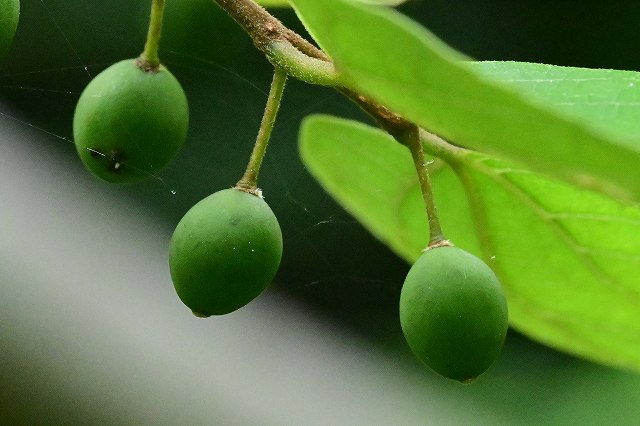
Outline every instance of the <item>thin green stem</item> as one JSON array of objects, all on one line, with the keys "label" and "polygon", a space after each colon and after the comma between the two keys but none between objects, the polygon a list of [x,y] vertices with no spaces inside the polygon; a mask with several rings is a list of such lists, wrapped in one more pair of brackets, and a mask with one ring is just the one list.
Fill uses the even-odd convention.
[{"label": "thin green stem", "polygon": [[149,28],[146,43],[143,51],[139,59],[144,67],[150,70],[156,69],[160,66],[159,53],[158,55],[160,36],[161,38],[163,16],[165,5],[165,0],[152,0]]},{"label": "thin green stem", "polygon": [[460,147],[454,145],[437,135],[420,128],[419,134],[424,150],[430,154],[443,160],[453,167],[465,163],[465,157],[473,153],[470,150]]},{"label": "thin green stem", "polygon": [[340,76],[335,68],[333,63],[309,56],[299,50],[287,40],[279,40],[271,43],[266,53],[267,57],[272,63],[286,71],[288,75],[294,76],[300,80],[311,84],[327,86],[338,86],[340,83]]},{"label": "thin green stem", "polygon": [[257,187],[257,180],[259,172],[270,138],[281,102],[287,78],[286,71],[276,66],[267,102],[261,124],[252,153],[243,176],[236,185],[237,188],[260,196],[260,191]]},{"label": "thin green stem", "polygon": [[443,245],[448,245],[443,233],[439,219],[435,203],[429,174],[420,135],[420,129],[416,126],[412,126],[401,135],[396,136],[399,141],[409,148],[411,152],[418,177],[428,219],[429,231],[430,236],[429,241],[428,248]]}]

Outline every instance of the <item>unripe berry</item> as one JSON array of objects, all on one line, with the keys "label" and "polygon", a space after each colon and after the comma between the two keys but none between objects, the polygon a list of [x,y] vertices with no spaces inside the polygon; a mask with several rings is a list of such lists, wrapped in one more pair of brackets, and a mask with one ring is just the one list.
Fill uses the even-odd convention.
[{"label": "unripe berry", "polygon": [[84,90],[76,107],[73,124],[75,144],[79,155],[87,168],[97,176],[107,181],[117,183],[138,181],[156,173],[173,158],[186,139],[188,124],[188,105],[184,91],[173,75],[163,66],[150,70],[144,68],[137,59],[129,59],[114,64],[95,77]]},{"label": "unripe berry", "polygon": [[236,189],[227,189],[215,193],[197,203],[185,215],[177,225],[170,243],[170,270],[176,292],[185,305],[198,316],[222,315],[237,310],[258,296],[272,281],[279,267],[283,247],[281,231],[277,220],[271,209],[261,197]]},{"label": "unripe berry", "polygon": [[418,358],[441,375],[460,381],[469,381],[486,371],[499,355],[503,346],[508,326],[507,304],[497,277],[484,262],[467,252],[456,247],[445,246],[426,250],[409,271],[403,286],[400,299],[400,320],[405,337],[411,349]]},{"label": "unripe berry", "polygon": [[20,4],[19,0],[0,0],[0,60],[2,60],[9,49],[13,40],[17,28],[20,11]]}]

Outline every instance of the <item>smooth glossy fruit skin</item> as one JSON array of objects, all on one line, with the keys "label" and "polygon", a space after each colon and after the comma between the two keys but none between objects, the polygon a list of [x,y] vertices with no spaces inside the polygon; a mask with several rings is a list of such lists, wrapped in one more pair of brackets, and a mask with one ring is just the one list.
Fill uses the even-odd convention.
[{"label": "smooth glossy fruit skin", "polygon": [[19,0],[0,0],[0,60],[2,60],[9,49],[13,40],[18,25],[20,10],[20,4]]},{"label": "smooth glossy fruit skin", "polygon": [[163,65],[154,71],[145,71],[134,58],[115,63],[95,77],[84,90],[76,107],[73,124],[74,138],[78,153],[87,168],[98,177],[113,183],[135,182],[154,175],[172,159],[185,142],[188,128],[188,102],[182,87],[172,74]]},{"label": "smooth glossy fruit skin", "polygon": [[460,248],[446,246],[430,249],[423,253],[410,270],[402,288],[400,300],[400,317],[402,329],[409,346],[418,358],[441,375],[463,382],[472,380],[487,370],[501,352],[508,328],[508,317],[507,304],[499,281],[491,269],[481,260]]},{"label": "smooth glossy fruit skin", "polygon": [[189,210],[177,225],[171,240],[169,261],[171,274],[176,292],[185,305],[191,309],[195,315],[203,317],[230,313],[246,305],[268,287],[277,272],[282,256],[283,242],[279,224],[273,212],[261,197],[236,189],[227,189],[215,193],[200,201]]}]

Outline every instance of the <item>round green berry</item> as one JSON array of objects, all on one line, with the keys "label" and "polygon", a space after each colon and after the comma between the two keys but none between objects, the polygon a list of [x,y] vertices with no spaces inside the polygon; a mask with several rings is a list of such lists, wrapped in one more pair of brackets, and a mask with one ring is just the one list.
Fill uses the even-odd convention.
[{"label": "round green berry", "polygon": [[6,53],[9,49],[13,40],[17,28],[20,11],[20,4],[19,0],[0,0],[0,60],[4,57]]},{"label": "round green berry", "polygon": [[195,315],[203,317],[226,314],[241,308],[263,292],[274,278],[281,260],[283,247],[281,230],[275,215],[262,197],[234,188],[217,192],[200,201],[189,210],[177,225],[170,243],[170,272],[176,292],[184,304],[192,310]]},{"label": "round green berry", "polygon": [[441,375],[460,381],[469,381],[486,371],[499,355],[503,346],[508,326],[508,314],[506,301],[499,281],[490,268],[478,258],[457,247],[445,246],[426,250],[411,268],[402,287],[400,302],[400,319],[403,332],[410,347],[418,358]]},{"label": "round green berry", "polygon": [[155,69],[148,69],[135,59],[129,59],[117,63],[104,70],[92,80],[83,92],[76,107],[73,123],[73,133],[78,154],[87,168],[97,176],[107,181],[117,183],[138,181],[155,174],[173,158],[185,141],[188,127],[188,105],[184,91],[173,75],[162,65]]}]

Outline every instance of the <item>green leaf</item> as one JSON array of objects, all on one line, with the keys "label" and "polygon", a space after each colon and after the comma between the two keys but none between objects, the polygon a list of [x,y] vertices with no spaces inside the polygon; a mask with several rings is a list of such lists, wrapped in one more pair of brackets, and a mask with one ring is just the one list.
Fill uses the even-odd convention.
[{"label": "green leaf", "polygon": [[640,73],[620,70],[590,69],[520,62],[474,62],[469,64],[473,70],[499,82],[514,85],[519,91],[564,114],[579,122],[584,126],[622,141],[626,141],[631,145],[640,143]]},{"label": "green leaf", "polygon": [[[444,232],[457,245],[481,257],[496,271],[504,286],[509,304],[511,325],[528,335],[551,346],[604,363],[640,370],[640,241],[640,208],[631,207],[606,196],[574,187],[511,165],[486,155],[461,150],[451,168],[439,160],[430,165],[435,196]],[[415,171],[409,151],[383,132],[360,123],[324,116],[315,116],[304,120],[300,137],[300,153],[307,167],[329,193],[381,240],[409,262],[413,262],[428,242],[428,227]]]},{"label": "green leaf", "polygon": [[396,6],[401,4],[405,2],[407,0],[356,0],[361,2],[361,3],[374,5],[385,6]]},{"label": "green leaf", "polygon": [[[517,84],[497,81],[490,70],[483,70],[461,61],[461,55],[449,48],[421,26],[391,9],[369,6],[347,0],[291,0],[304,24],[317,41],[332,57],[348,85],[377,100],[425,128],[459,145],[494,154],[546,174],[626,200],[640,201],[640,139],[635,131],[640,125],[640,109],[632,107],[640,101],[640,86],[628,84],[640,78],[638,73],[615,74],[616,93],[608,89],[595,94],[614,103],[620,99],[630,107],[610,114],[627,115],[626,123],[636,121],[630,134],[623,130],[609,131],[612,126],[602,123],[594,125],[564,106],[560,96],[557,102],[548,103],[548,97],[556,99],[554,94],[539,96]],[[582,84],[576,84],[571,92],[574,100],[581,96],[588,102],[590,93],[584,93]]]},{"label": "green leaf", "polygon": [[289,7],[290,5],[288,0],[256,0],[256,2],[264,7],[274,8],[277,7]]}]

